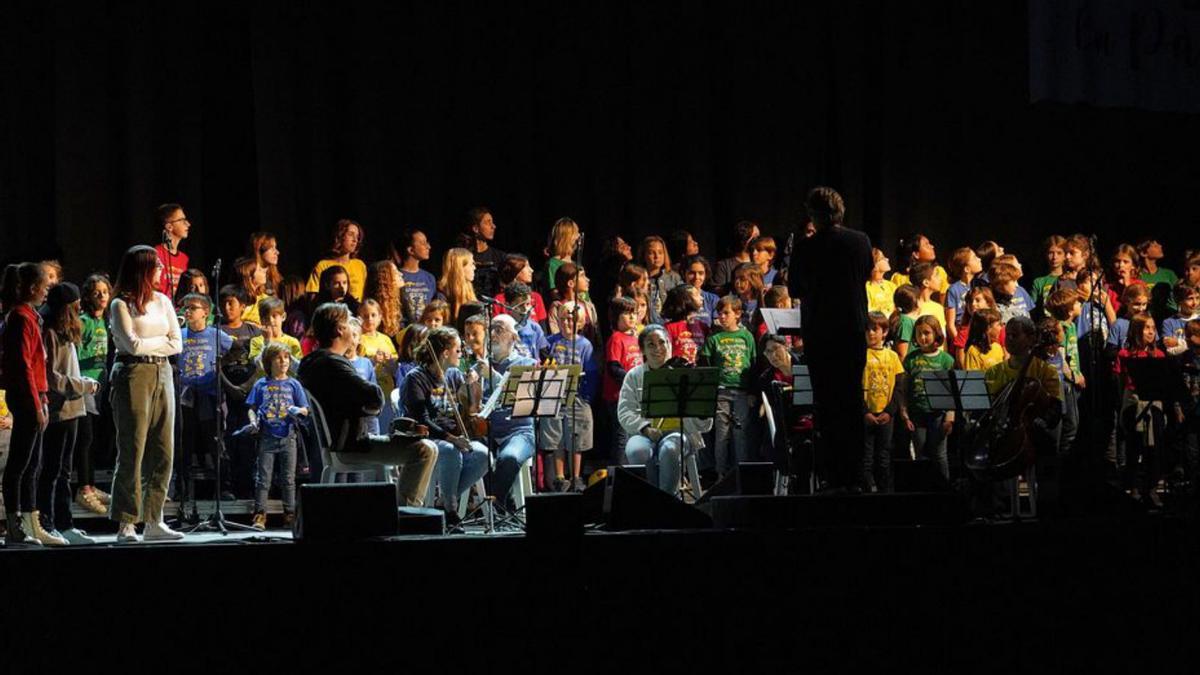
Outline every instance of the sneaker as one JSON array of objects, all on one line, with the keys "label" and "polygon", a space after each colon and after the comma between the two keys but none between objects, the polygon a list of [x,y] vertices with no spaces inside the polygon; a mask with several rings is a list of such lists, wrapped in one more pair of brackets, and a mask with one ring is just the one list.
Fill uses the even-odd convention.
[{"label": "sneaker", "polygon": [[586,483],[582,477],[575,477],[572,482],[572,490],[575,492],[584,492],[586,488]]},{"label": "sneaker", "polygon": [[92,486],[92,491],[104,506],[109,506],[111,503],[111,495],[97,487]]},{"label": "sneaker", "polygon": [[75,502],[80,506],[93,513],[100,515],[106,514],[107,509],[101,500],[97,490],[90,486],[83,486],[78,491],[75,498]]},{"label": "sneaker", "polygon": [[553,483],[553,491],[558,493],[567,492],[571,489],[571,482],[564,478],[556,478]]},{"label": "sneaker", "polygon": [[170,528],[163,522],[147,523],[144,529],[143,537],[145,541],[175,541],[182,540],[185,535]]},{"label": "sneaker", "polygon": [[31,513],[22,514],[22,525],[27,537],[35,539],[45,546],[67,546],[68,542],[52,530],[48,531],[43,528],[40,520],[40,516],[39,512],[35,511]]},{"label": "sneaker", "polygon": [[267,515],[263,512],[259,511],[259,512],[254,513],[252,520],[251,527],[258,531],[265,531],[266,529]]},{"label": "sneaker", "polygon": [[87,533],[76,528],[70,528],[61,532],[61,536],[71,545],[87,545],[97,543],[95,539],[88,536]]},{"label": "sneaker", "polygon": [[116,544],[139,543],[141,539],[136,531],[135,525],[131,523],[124,523],[120,525],[116,535]]}]

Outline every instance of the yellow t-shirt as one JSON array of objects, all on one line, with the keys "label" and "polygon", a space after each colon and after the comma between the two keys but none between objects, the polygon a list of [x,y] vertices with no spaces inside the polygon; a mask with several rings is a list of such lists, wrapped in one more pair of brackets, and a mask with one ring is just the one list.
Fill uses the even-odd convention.
[{"label": "yellow t-shirt", "polygon": [[310,274],[306,287],[306,293],[319,293],[319,282],[321,273],[330,266],[340,265],[346,269],[349,280],[349,294],[359,301],[362,301],[367,271],[365,263],[361,260],[356,258],[344,263],[331,259],[324,259],[318,262]]},{"label": "yellow t-shirt", "polygon": [[267,294],[259,294],[251,304],[245,306],[243,311],[242,318],[243,321],[250,322],[261,327],[262,324],[258,306],[259,301],[270,296]]},{"label": "yellow t-shirt", "polygon": [[[378,331],[371,335],[364,333],[361,338],[361,345],[365,356],[372,359],[377,353],[382,351],[392,359],[396,359],[398,354],[393,341],[390,337]],[[387,397],[395,387],[394,372],[394,364],[390,367],[385,364],[377,364],[375,367],[377,382]]]},{"label": "yellow t-shirt", "polygon": [[939,303],[931,300],[929,301],[923,301],[919,302],[918,309],[919,310],[918,317],[927,315],[935,317],[942,329],[944,336],[946,331],[946,323],[945,308]]},{"label": "yellow t-shirt", "polygon": [[[984,378],[989,394],[995,396],[1008,384],[1016,380],[1020,372],[1020,363],[1015,366],[1011,363],[1012,359],[1006,359],[986,370]],[[1029,377],[1036,378],[1041,382],[1046,391],[1056,398],[1062,400],[1063,396],[1058,374],[1055,368],[1040,358],[1035,357],[1029,369]]]},{"label": "yellow t-shirt", "polygon": [[902,364],[897,354],[893,350],[883,348],[875,349],[868,348],[867,353],[867,359],[863,377],[864,400],[869,412],[875,414],[883,411],[891,401],[894,392],[896,376],[905,372]]},{"label": "yellow t-shirt", "polygon": [[1004,360],[1005,354],[1001,345],[997,342],[991,344],[989,351],[982,353],[976,346],[972,345],[968,347],[963,356],[963,365],[965,370],[978,371],[986,371]]},{"label": "yellow t-shirt", "polygon": [[869,280],[866,284],[866,288],[869,312],[881,312],[886,316],[890,316],[894,310],[894,302],[893,297],[897,286],[891,281],[887,280],[883,280],[877,283]]},{"label": "yellow t-shirt", "polygon": [[6,403],[5,394],[4,390],[0,390],[0,417],[8,417],[10,413]]},{"label": "yellow t-shirt", "polygon": [[[290,354],[298,361],[303,358],[302,350],[299,340],[291,335],[283,334],[280,338],[276,338],[271,341],[281,343],[288,347]],[[252,361],[258,359],[266,345],[266,340],[264,336],[260,335],[251,338],[249,345],[249,356]]]},{"label": "yellow t-shirt", "polygon": [[[944,297],[949,288],[950,284],[947,271],[940,265],[936,265],[934,270],[933,279],[933,286],[935,294],[940,297]],[[890,280],[897,288],[910,283],[909,276],[898,272],[893,274]]]}]

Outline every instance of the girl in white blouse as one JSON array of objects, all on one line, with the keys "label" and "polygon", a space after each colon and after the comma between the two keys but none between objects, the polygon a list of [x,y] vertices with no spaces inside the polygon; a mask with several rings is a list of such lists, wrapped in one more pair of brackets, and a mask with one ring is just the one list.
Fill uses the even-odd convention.
[{"label": "girl in white blouse", "polygon": [[145,522],[144,536],[147,541],[181,539],[184,535],[167,527],[163,521],[163,508],[172,470],[175,401],[172,367],[167,358],[180,352],[182,343],[178,321],[170,298],[156,291],[164,269],[154,250],[148,246],[133,246],[122,258],[109,310],[109,318],[116,354],[110,380],[110,394],[116,430],[117,458],[114,474],[110,517],[119,523],[117,543],[137,542],[136,522]]}]

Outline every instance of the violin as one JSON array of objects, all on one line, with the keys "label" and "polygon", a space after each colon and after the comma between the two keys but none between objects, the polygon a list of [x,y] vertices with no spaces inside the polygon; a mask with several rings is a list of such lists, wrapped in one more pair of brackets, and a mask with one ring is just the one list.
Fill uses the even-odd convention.
[{"label": "violin", "polygon": [[1049,440],[1047,431],[1055,425],[1060,411],[1058,398],[1045,389],[1040,379],[1028,375],[1036,353],[1056,342],[1050,338],[1035,346],[1023,363],[1018,377],[1003,388],[995,398],[990,409],[968,433],[966,466],[978,479],[994,481],[1005,480],[1016,477],[1028,469],[1035,461],[1039,444]]}]

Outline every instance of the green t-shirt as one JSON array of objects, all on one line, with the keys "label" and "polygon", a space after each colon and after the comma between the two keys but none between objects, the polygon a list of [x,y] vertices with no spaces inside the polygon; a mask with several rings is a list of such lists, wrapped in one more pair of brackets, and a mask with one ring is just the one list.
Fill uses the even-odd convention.
[{"label": "green t-shirt", "polygon": [[954,358],[941,349],[932,354],[927,354],[917,349],[912,349],[904,361],[905,370],[908,374],[909,388],[908,408],[910,412],[921,413],[932,412],[925,392],[924,383],[919,377],[920,372],[935,371],[946,371],[954,369]]},{"label": "green t-shirt", "polygon": [[754,338],[744,326],[740,326],[736,331],[719,331],[709,336],[705,342],[699,355],[701,361],[707,365],[721,368],[719,385],[726,388],[744,389],[749,387],[750,373],[751,367],[756,357],[756,347]]},{"label": "green t-shirt", "polygon": [[897,343],[906,342],[912,342],[915,325],[915,319],[901,313],[898,323],[896,341]]},{"label": "green t-shirt", "polygon": [[1148,285],[1152,286],[1160,283],[1164,283],[1173,288],[1178,283],[1178,278],[1175,272],[1167,268],[1159,267],[1154,274],[1141,273],[1140,279]]},{"label": "green t-shirt", "polygon": [[1055,285],[1060,279],[1060,275],[1049,274],[1035,279],[1032,284],[1032,295],[1035,306],[1040,306],[1044,305],[1046,299],[1053,289]]},{"label": "green t-shirt", "polygon": [[1071,370],[1074,374],[1079,374],[1081,366],[1076,325],[1074,320],[1070,320],[1058,322],[1063,327],[1064,335],[1063,348]]},{"label": "green t-shirt", "polygon": [[104,319],[95,317],[85,312],[80,314],[82,329],[81,341],[77,350],[81,375],[103,382],[105,378],[107,356],[108,352],[108,333]]},{"label": "green t-shirt", "polygon": [[[1155,308],[1160,310],[1165,306],[1166,311],[1173,312],[1178,311],[1178,306],[1174,299],[1172,291],[1178,282],[1178,278],[1175,272],[1167,268],[1159,267],[1154,274],[1141,273],[1140,279],[1150,287]],[[1165,284],[1167,288],[1166,293],[1161,290],[1155,294],[1155,287],[1159,284]]]}]

